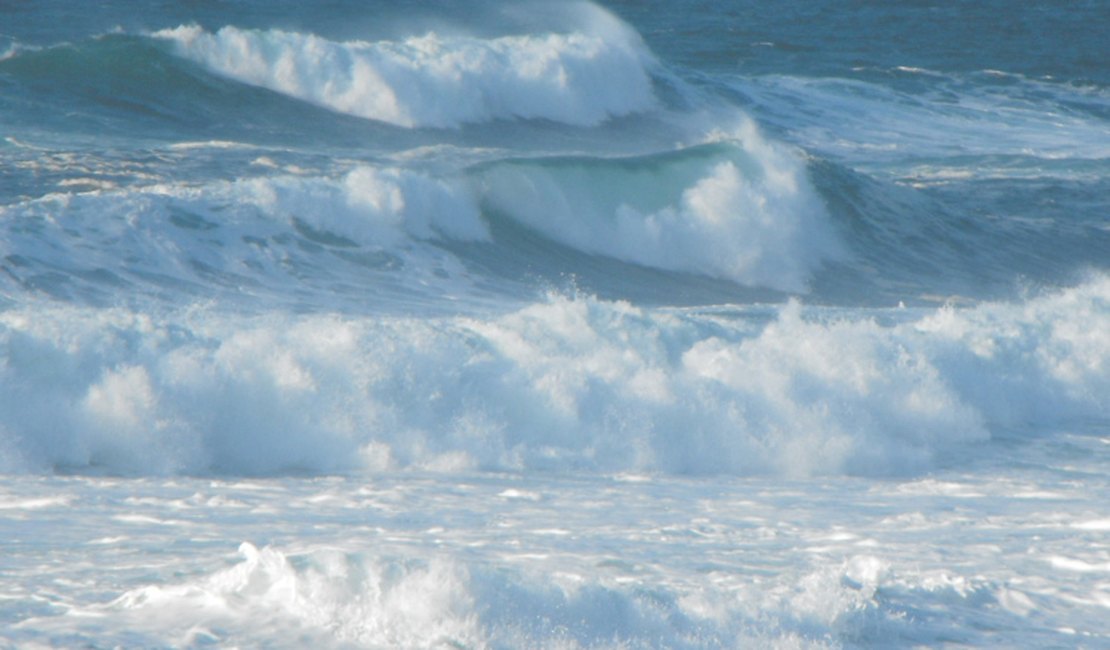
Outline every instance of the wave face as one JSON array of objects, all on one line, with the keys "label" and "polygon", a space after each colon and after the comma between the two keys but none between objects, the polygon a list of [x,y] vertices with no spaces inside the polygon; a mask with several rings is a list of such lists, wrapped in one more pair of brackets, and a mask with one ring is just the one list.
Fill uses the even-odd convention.
[{"label": "wave face", "polygon": [[580,250],[660,269],[683,271],[785,291],[805,291],[813,269],[843,253],[823,204],[809,181],[802,160],[768,143],[750,128],[745,138],[728,143],[687,149],[660,156],[622,160],[571,159],[501,162],[481,170],[483,198],[493,213],[506,216],[558,242]]}]

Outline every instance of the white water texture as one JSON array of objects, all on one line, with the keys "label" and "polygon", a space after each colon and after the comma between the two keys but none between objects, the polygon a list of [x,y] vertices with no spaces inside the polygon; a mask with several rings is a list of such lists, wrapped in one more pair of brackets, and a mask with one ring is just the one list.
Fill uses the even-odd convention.
[{"label": "white water texture", "polygon": [[408,279],[419,283],[418,270],[431,268],[430,258],[450,258],[443,249],[413,248],[418,242],[492,240],[487,218],[505,218],[575,250],[659,269],[705,275],[746,285],[802,293],[823,263],[846,257],[846,250],[796,151],[764,139],[750,123],[725,141],[641,157],[501,161],[438,177],[403,168],[360,166],[334,177],[284,175],[194,184],[161,183],[138,188],[79,193],[55,193],[0,208],[1,252],[27,267],[33,262],[57,270],[81,265],[87,273],[143,274],[139,281],[170,277],[184,285],[266,285],[283,288],[291,271],[300,279],[330,274],[340,279],[352,273],[339,257],[311,254],[287,243],[291,236],[340,245],[348,253],[361,249],[408,260]]},{"label": "white water texture", "polygon": [[902,481],[820,481],[624,476],[408,474],[350,478],[226,480],[207,478],[0,477],[0,530],[14,560],[2,588],[0,639],[14,647],[105,646],[141,647],[408,648],[775,648],[934,647],[954,643],[968,647],[1103,647],[1109,631],[1103,614],[1110,599],[1105,551],[1099,542],[1110,523],[1091,514],[1090,498],[1106,492],[1100,469],[1107,447],[1098,437],[1073,436],[1084,452],[1070,469],[1091,474],[1083,483],[1068,477],[952,473]]},{"label": "white water texture", "polygon": [[198,308],[160,317],[123,310],[36,305],[0,313],[0,451],[4,470],[39,472],[53,467],[98,468],[127,473],[202,473],[262,475],[289,472],[371,472],[394,469],[647,471],[688,474],[913,474],[1003,428],[1050,428],[1105,415],[1105,395],[1110,394],[1110,279],[1100,276],[1079,287],[1019,304],[988,304],[968,310],[945,308],[889,325],[786,305],[764,327],[720,315],[651,310],[593,299],[556,297],[500,316],[427,318],[320,315],[237,316]]},{"label": "white water texture", "polygon": [[336,111],[405,127],[451,127],[500,119],[545,119],[575,125],[595,125],[613,117],[651,109],[655,104],[650,73],[655,61],[636,32],[599,8],[591,7],[589,25],[581,31],[507,36],[489,39],[460,36],[442,36],[433,32],[396,41],[336,42],[314,35],[276,30],[246,30],[227,25],[213,33],[192,25],[154,32],[153,37],[170,41],[174,52],[225,76],[301,99]]}]

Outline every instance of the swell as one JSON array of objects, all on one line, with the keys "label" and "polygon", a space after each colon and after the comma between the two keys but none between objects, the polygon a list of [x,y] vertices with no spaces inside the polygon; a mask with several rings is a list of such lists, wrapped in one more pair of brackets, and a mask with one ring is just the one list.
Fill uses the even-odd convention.
[{"label": "swell", "polygon": [[803,161],[765,141],[752,129],[740,140],[687,148],[658,155],[620,159],[568,158],[499,161],[473,169],[486,213],[495,221],[505,218],[576,250],[662,270],[684,272],[730,281],[740,285],[786,291],[804,291],[813,271],[825,261],[844,254],[821,203],[808,180]]},{"label": "swell", "polygon": [[1110,158],[1110,144],[1104,128],[1110,112],[1110,95],[1105,87],[1087,86],[1056,80],[1032,79],[996,70],[962,75],[901,67],[876,71],[870,80],[772,75],[745,78],[717,77],[718,91],[752,112],[764,124],[790,139],[803,139],[808,147],[870,169],[928,181],[930,170],[957,172],[967,177],[1035,177],[1039,175],[1067,176],[1067,161],[1082,166]]},{"label": "swell", "polygon": [[[424,309],[426,297],[495,292],[507,296],[533,296],[537,287],[577,285],[616,298],[641,297],[660,304],[695,304],[780,299],[783,291],[803,291],[824,257],[842,253],[798,160],[765,161],[737,144],[722,143],[647,157],[501,160],[442,175],[405,167],[359,166],[339,176],[265,175],[196,185],[177,183],[48,195],[3,206],[0,280],[15,298],[45,295],[68,302],[97,305],[132,304],[145,299],[170,304],[206,298],[262,307],[292,303],[357,313],[390,305]],[[535,183],[546,182],[544,199],[563,206],[549,224],[535,220]],[[772,172],[799,184],[796,188],[768,187],[767,176]]]},{"label": "swell", "polygon": [[[143,139],[167,141],[215,139],[316,149],[323,147],[350,150],[354,156],[455,142],[470,146],[522,148],[522,141],[543,148],[555,137],[569,137],[565,130],[583,129],[572,141],[581,149],[596,149],[612,143],[593,129],[617,118],[647,115],[659,107],[656,73],[662,71],[633,31],[598,8],[578,30],[458,40],[432,33],[399,41],[337,42],[309,34],[228,28],[213,33],[189,26],[148,35],[113,33],[41,48],[14,48],[0,60],[0,82],[12,90],[0,99],[0,111],[11,125],[81,136],[86,140],[119,137],[130,146]],[[207,55],[190,56],[188,48],[199,40],[208,43]],[[234,70],[220,68],[225,57],[238,52]]]},{"label": "swell", "polygon": [[[215,95],[213,86],[202,77],[192,73],[187,66],[178,65],[161,49],[143,38],[119,34],[113,34],[73,43],[20,52],[0,62],[0,70],[26,87],[45,95],[77,97],[106,109],[107,113],[122,112],[131,119],[144,117],[176,120],[187,119],[190,112],[212,104]],[[198,121],[211,115],[195,115],[192,121]]]}]

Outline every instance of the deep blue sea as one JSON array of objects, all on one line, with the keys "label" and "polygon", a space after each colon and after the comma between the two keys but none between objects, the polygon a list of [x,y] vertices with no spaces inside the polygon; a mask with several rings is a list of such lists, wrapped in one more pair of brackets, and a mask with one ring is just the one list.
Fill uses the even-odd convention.
[{"label": "deep blue sea", "polygon": [[512,2],[0,0],[0,647],[547,648],[1110,648],[1110,4],[1103,1]]}]

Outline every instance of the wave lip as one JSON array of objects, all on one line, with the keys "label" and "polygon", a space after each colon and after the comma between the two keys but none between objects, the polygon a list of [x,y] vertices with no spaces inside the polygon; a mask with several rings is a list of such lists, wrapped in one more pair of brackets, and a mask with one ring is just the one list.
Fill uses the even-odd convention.
[{"label": "wave lip", "polygon": [[788,292],[805,292],[813,273],[825,262],[844,259],[847,254],[821,198],[810,182],[804,160],[785,148],[766,141],[749,122],[734,138],[664,154],[623,160],[581,159],[510,161],[489,166],[478,174],[487,208],[560,243],[581,251],[658,269],[694,273],[746,285]]},{"label": "wave lip", "polygon": [[533,34],[486,39],[429,33],[396,41],[332,41],[315,35],[277,30],[247,30],[228,25],[212,33],[194,25],[153,32],[152,37],[169,42],[177,55],[201,64],[219,74],[295,97],[340,112],[409,128],[452,127],[501,119],[544,119],[580,126],[596,125],[612,117],[648,110],[655,104],[650,71],[655,61],[637,34],[614,18],[602,13],[599,29],[561,33]]}]

